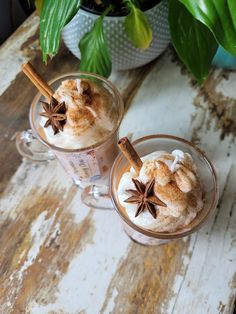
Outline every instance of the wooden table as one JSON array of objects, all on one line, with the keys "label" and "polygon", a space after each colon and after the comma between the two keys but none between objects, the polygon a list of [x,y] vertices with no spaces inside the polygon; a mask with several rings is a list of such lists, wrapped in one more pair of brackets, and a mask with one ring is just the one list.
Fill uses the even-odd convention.
[{"label": "wooden table", "polygon": [[63,46],[57,57],[45,67],[41,62],[38,39],[38,18],[32,15],[0,49],[0,98],[1,162],[0,249],[0,313],[51,313],[77,313],[158,313],[202,314],[233,313],[236,289],[236,192],[235,188],[236,174],[236,149],[234,141],[236,130],[236,71],[214,70],[201,88],[196,85],[169,48],[158,60],[140,69],[122,73],[113,73],[111,79],[118,87],[123,95],[126,111],[120,130],[121,136],[129,134],[135,139],[144,135],[156,133],[165,133],[177,135],[193,141],[203,149],[214,163],[219,174],[220,190],[220,199],[216,214],[200,231],[187,238],[158,247],[146,247],[135,244],[124,234],[118,217],[114,211],[93,210],[81,204],[79,192],[56,161],[45,163],[35,163],[20,159],[13,140],[15,132],[29,127],[28,118],[29,107],[36,90],[21,71],[21,63],[30,59],[47,80],[57,75],[77,69],[79,63]]}]

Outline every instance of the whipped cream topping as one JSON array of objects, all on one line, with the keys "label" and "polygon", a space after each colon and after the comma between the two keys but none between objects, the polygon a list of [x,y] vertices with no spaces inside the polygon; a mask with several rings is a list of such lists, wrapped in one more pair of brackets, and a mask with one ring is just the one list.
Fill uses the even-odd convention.
[{"label": "whipped cream topping", "polygon": [[[197,174],[196,166],[190,154],[175,149],[172,153],[162,151],[158,151],[142,157],[143,165],[138,176],[132,167],[129,171],[123,174],[119,183],[117,194],[120,203],[125,209],[130,220],[138,226],[155,231],[164,232],[173,232],[189,224],[195,218],[197,214],[203,207],[203,199],[201,186]],[[155,178],[154,192],[158,198],[166,204],[166,207],[160,206],[154,206],[157,210],[157,217],[155,220],[146,209],[136,217],[137,204],[126,203],[125,200],[130,196],[127,190],[135,188],[131,178],[137,179],[145,184],[152,179]]]},{"label": "whipped cream topping", "polygon": [[[67,111],[66,112],[66,122],[62,131],[61,131],[55,135],[51,126],[44,128],[45,137],[49,143],[61,148],[70,149],[77,149],[91,146],[102,140],[103,138],[107,137],[114,127],[115,123],[113,113],[111,108],[112,101],[112,97],[104,87],[96,85],[95,83],[85,79],[78,79],[74,80],[70,79],[62,82],[61,84],[53,96],[56,99],[60,102],[65,102]],[[46,121],[45,117],[41,117],[40,125],[43,127]]]}]

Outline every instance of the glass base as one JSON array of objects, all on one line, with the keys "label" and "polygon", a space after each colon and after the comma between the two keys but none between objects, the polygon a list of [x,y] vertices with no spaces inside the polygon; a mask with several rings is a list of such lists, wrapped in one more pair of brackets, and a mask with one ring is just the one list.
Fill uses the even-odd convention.
[{"label": "glass base", "polygon": [[84,188],[81,194],[81,199],[84,204],[90,207],[92,207],[98,209],[113,209],[114,207],[111,200],[110,196],[108,192],[108,186],[103,186],[91,185]]},{"label": "glass base", "polygon": [[77,186],[82,190],[81,195],[81,199],[82,201],[86,206],[98,209],[114,209],[114,206],[111,200],[110,194],[109,193],[109,189],[107,184],[108,180],[105,176],[99,180],[96,181],[97,184],[92,184],[89,182],[81,181],[77,179],[73,178],[73,183]]},{"label": "glass base", "polygon": [[149,237],[135,230],[125,223],[123,223],[124,230],[129,237],[130,239],[136,243],[146,246],[157,246],[165,244],[173,240],[169,239],[160,239]]}]

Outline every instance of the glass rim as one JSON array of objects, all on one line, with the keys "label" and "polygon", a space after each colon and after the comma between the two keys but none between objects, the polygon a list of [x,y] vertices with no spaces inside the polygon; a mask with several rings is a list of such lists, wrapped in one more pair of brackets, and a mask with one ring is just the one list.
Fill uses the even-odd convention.
[{"label": "glass rim", "polygon": [[165,239],[172,239],[181,238],[185,236],[189,235],[196,231],[206,222],[210,215],[212,215],[217,206],[219,190],[216,170],[215,169],[212,163],[201,149],[191,142],[182,138],[176,136],[165,134],[154,134],[152,135],[144,136],[132,142],[134,146],[147,140],[152,139],[168,139],[175,140],[181,142],[194,149],[204,160],[211,171],[213,179],[214,187],[214,197],[210,205],[210,208],[206,214],[200,222],[195,226],[189,230],[181,231],[181,229],[173,232],[161,232],[153,231],[148,229],[142,228],[135,224],[119,210],[120,205],[116,197],[114,197],[113,186],[112,182],[115,175],[116,169],[119,164],[124,157],[120,152],[114,162],[110,174],[110,182],[109,186],[111,198],[115,209],[123,221],[127,224],[132,228],[138,232],[152,238]]},{"label": "glass rim", "polygon": [[75,149],[71,149],[59,147],[52,144],[45,140],[39,133],[37,129],[33,120],[33,110],[42,95],[40,92],[37,93],[32,102],[30,106],[29,117],[30,124],[33,131],[37,136],[41,142],[52,149],[56,151],[67,153],[83,152],[89,150],[97,148],[103,146],[117,131],[121,123],[124,113],[124,105],[122,97],[120,93],[113,83],[102,76],[97,74],[83,71],[76,72],[69,72],[65,74],[58,76],[53,79],[49,80],[48,83],[50,85],[61,79],[65,78],[69,76],[75,76],[79,77],[81,75],[85,75],[91,77],[96,78],[108,85],[114,94],[114,95],[118,100],[118,106],[121,108],[119,113],[119,117],[115,126],[109,134],[102,140],[92,145],[81,148]]}]

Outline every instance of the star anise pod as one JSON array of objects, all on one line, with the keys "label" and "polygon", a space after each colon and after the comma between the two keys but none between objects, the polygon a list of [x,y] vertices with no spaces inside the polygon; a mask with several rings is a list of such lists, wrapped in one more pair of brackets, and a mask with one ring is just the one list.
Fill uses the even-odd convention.
[{"label": "star anise pod", "polygon": [[63,128],[66,121],[66,107],[64,102],[60,103],[53,97],[51,97],[50,103],[49,103],[42,101],[41,102],[44,110],[45,111],[40,113],[41,116],[48,118],[44,126],[45,128],[51,125],[54,132],[54,135],[58,133],[60,129],[63,132]]},{"label": "star anise pod", "polygon": [[153,217],[154,218],[158,217],[157,216],[155,205],[163,206],[166,207],[166,204],[161,201],[154,193],[154,187],[155,179],[150,180],[146,185],[136,179],[132,179],[133,182],[135,186],[136,190],[130,189],[125,191],[132,195],[127,199],[124,201],[127,203],[137,203],[138,206],[137,209],[135,216],[136,217],[142,212],[146,209],[148,210]]}]

